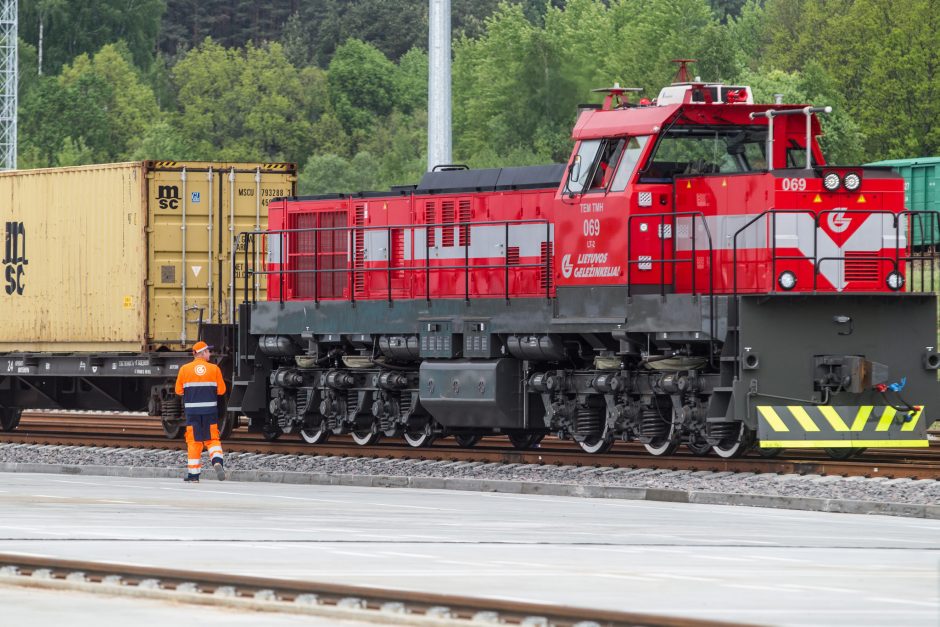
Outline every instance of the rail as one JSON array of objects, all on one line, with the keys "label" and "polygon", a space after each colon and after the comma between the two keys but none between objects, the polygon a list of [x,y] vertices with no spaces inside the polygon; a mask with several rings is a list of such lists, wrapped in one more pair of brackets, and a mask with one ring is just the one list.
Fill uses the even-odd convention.
[{"label": "rail", "polygon": [[[502,270],[504,282],[503,295],[508,304],[511,298],[510,276],[511,270],[538,269],[543,277],[545,299],[552,299],[552,273],[553,259],[551,223],[547,220],[507,220],[368,226],[310,227],[306,228],[246,231],[239,234],[239,246],[244,257],[243,303],[255,303],[255,288],[258,277],[277,275],[279,302],[285,301],[285,277],[313,275],[313,302],[318,305],[322,300],[357,302],[357,277],[373,273],[383,273],[386,279],[386,299],[389,304],[394,303],[394,281],[397,273],[423,274],[426,300],[430,301],[432,296],[445,297],[452,295],[432,294],[431,283],[432,274],[444,271],[464,272],[464,300],[469,303],[471,298],[470,281],[471,271]],[[473,226],[501,226],[503,230],[503,263],[474,263],[470,255],[470,233]],[[541,260],[537,263],[512,262],[510,233],[511,227],[524,225],[545,225],[545,238],[539,245]],[[467,242],[453,246],[464,251],[463,264],[431,265],[432,242],[436,228],[453,229],[459,232],[459,240]],[[402,238],[405,232],[417,233],[424,231],[424,258],[413,257],[412,261],[423,265],[401,265],[394,263],[393,238],[396,233]],[[356,265],[365,260],[356,246],[364,241],[366,232],[384,232],[387,244],[386,265],[369,267]],[[302,269],[288,267],[293,236],[312,233],[314,268]],[[335,237],[335,233],[344,233],[345,248],[330,250],[327,254],[342,255],[346,263],[341,268],[320,268],[320,238],[325,234]],[[260,269],[250,266],[249,259],[256,259],[258,237],[277,237],[278,269]],[[348,299],[320,295],[320,276],[342,274],[347,276]]]}]

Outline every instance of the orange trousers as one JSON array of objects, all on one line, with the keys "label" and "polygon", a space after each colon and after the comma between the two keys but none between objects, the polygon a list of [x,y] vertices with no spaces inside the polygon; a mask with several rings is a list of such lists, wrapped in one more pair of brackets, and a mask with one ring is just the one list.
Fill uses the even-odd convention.
[{"label": "orange trousers", "polygon": [[191,474],[200,474],[201,470],[201,458],[204,446],[208,448],[210,463],[223,459],[223,453],[217,424],[211,424],[209,428],[210,434],[210,439],[205,441],[196,440],[194,434],[194,427],[190,425],[186,427],[185,438],[187,444],[188,458],[188,472]]}]

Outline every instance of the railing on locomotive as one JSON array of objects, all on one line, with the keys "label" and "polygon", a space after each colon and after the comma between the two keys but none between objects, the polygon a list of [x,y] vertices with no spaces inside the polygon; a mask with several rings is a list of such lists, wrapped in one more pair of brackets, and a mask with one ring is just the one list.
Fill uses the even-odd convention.
[{"label": "railing on locomotive", "polygon": [[[810,259],[814,263],[813,280],[813,292],[817,291],[821,263],[829,261],[846,261],[846,255],[818,258],[818,239],[821,221],[827,215],[837,213],[846,214],[883,215],[891,216],[893,228],[895,232],[895,254],[893,258],[875,255],[855,257],[855,260],[879,260],[893,262],[893,271],[898,272],[901,263],[924,262],[921,266],[922,280],[923,281],[926,262],[930,263],[931,284],[933,284],[937,252],[926,255],[901,255],[901,216],[916,216],[918,220],[927,219],[934,228],[938,226],[938,214],[930,211],[914,211],[906,210],[899,212],[888,210],[862,210],[830,209],[817,211],[808,209],[769,209],[758,214],[735,232],[733,239],[733,278],[732,293],[735,298],[739,296],[738,285],[738,266],[737,262],[738,238],[743,232],[768,215],[772,217],[771,228],[771,277],[777,277],[776,267],[777,261]],[[813,252],[812,257],[777,254],[777,215],[805,214],[812,216],[814,221]],[[775,280],[771,286],[771,292],[778,292]],[[906,246],[910,249],[910,239],[906,237]]]},{"label": "railing on locomotive", "polygon": [[[359,273],[384,272],[390,277],[393,271],[414,271],[423,269],[406,266],[393,266],[389,255],[388,263],[383,267],[355,269],[353,260],[346,268],[332,269],[317,268],[301,270],[285,269],[283,261],[287,247],[284,237],[299,233],[313,233],[316,240],[321,232],[347,231],[347,253],[354,253],[354,232],[385,231],[391,243],[391,232],[396,229],[423,229],[425,233],[425,254],[423,271],[425,275],[426,299],[430,302],[430,276],[432,271],[461,270],[465,275],[465,301],[470,302],[469,285],[469,275],[472,270],[503,269],[505,278],[505,300],[510,301],[509,276],[510,267],[519,269],[538,268],[545,271],[545,298],[551,299],[551,278],[553,260],[551,232],[551,221],[544,219],[519,219],[521,220],[482,221],[366,226],[316,227],[243,232],[238,235],[247,239],[244,247],[245,265],[245,302],[254,304],[253,292],[249,292],[249,275],[253,291],[255,276],[269,276],[275,274],[279,276],[279,302],[284,302],[284,275],[314,274],[314,303],[320,303],[316,278],[319,273],[345,273],[349,275],[349,288],[350,302],[355,302],[355,275]],[[463,246],[465,254],[464,265],[430,266],[430,229],[441,228],[460,228],[462,233],[476,225],[489,226],[504,226],[504,264],[470,264],[469,243]],[[540,243],[546,244],[545,263],[509,265],[509,230],[512,225],[544,224],[546,228],[545,240]],[[281,260],[279,270],[251,270],[248,264],[249,252],[254,259],[256,236],[278,235]],[[387,297],[389,303],[393,302],[391,281],[389,279]],[[252,301],[247,299],[252,294]]]}]

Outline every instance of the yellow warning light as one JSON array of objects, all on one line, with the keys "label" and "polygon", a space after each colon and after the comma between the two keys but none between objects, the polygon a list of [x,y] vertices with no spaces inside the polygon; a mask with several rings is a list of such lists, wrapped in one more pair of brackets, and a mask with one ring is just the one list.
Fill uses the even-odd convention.
[{"label": "yellow warning light", "polygon": [[857,201],[858,204],[864,204],[867,202],[864,196],[865,195],[860,195]]},{"label": "yellow warning light", "polygon": [[822,202],[822,198],[821,197],[818,193],[814,198],[813,203],[820,203]]}]

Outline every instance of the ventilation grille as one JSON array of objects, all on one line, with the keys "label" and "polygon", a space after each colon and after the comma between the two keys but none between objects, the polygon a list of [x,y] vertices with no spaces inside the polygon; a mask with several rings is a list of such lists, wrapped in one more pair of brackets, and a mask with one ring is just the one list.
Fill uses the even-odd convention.
[{"label": "ventilation grille", "polygon": [[[464,223],[468,223],[472,221],[471,203],[470,199],[464,199],[459,201],[458,210],[459,222]],[[470,243],[470,226],[464,226],[460,228],[459,245],[462,246],[468,246]]]},{"label": "ventilation grille", "polygon": [[[364,271],[365,261],[365,234],[363,229],[354,229],[353,239],[354,243],[354,288],[357,293],[363,292],[365,287],[365,275]],[[355,226],[360,227],[364,225],[365,217],[365,204],[360,204],[355,206]]]},{"label": "ventilation grille", "polygon": [[541,248],[539,273],[541,289],[546,290],[552,288],[553,248],[553,244],[550,242],[541,242]]},{"label": "ventilation grille", "polygon": [[520,252],[519,247],[510,246],[508,248],[506,260],[507,265],[511,266],[515,266],[519,265],[520,261]]},{"label": "ventilation grille", "polygon": [[845,281],[855,281],[876,282],[879,278],[879,260],[874,258],[875,253],[869,252],[857,252],[847,251],[845,263]]},{"label": "ventilation grille", "polygon": [[[430,225],[435,223],[436,212],[435,209],[435,203],[432,201],[425,201],[425,224]],[[434,227],[430,227],[426,229],[427,231],[427,244],[429,248],[435,246],[435,233],[436,229]]]},{"label": "ventilation grille", "polygon": [[442,201],[441,210],[442,216],[441,221],[444,225],[442,232],[442,246],[447,247],[453,247],[455,243],[454,230],[450,225],[455,224],[455,203],[452,201]]}]

